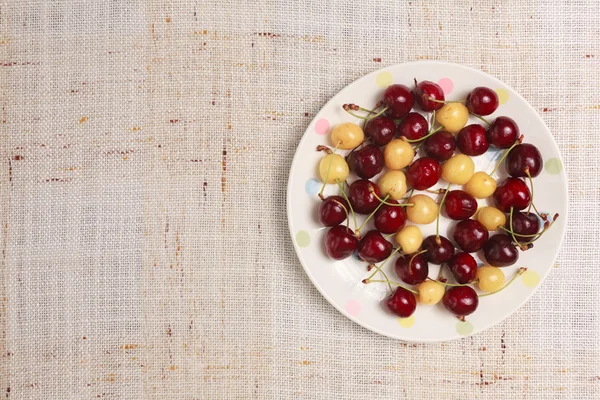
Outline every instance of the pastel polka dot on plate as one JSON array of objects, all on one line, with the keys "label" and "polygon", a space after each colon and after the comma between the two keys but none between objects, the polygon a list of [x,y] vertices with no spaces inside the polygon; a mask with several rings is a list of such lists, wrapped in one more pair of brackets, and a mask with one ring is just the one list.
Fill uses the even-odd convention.
[{"label": "pastel polka dot on plate", "polygon": [[499,100],[499,104],[502,104],[500,105],[507,103],[507,102],[509,98],[509,94],[507,90],[503,88],[497,88],[495,90],[498,96]]},{"label": "pastel polka dot on plate", "polygon": [[328,120],[324,118],[318,120],[315,124],[314,128],[315,132],[319,135],[326,135],[329,130],[330,125]]},{"label": "pastel polka dot on plate", "polygon": [[521,276],[521,280],[524,285],[528,287],[533,287],[537,285],[540,281],[540,277],[538,273],[532,270],[526,270]]},{"label": "pastel polka dot on plate", "polygon": [[390,85],[392,84],[392,75],[390,72],[384,71],[379,73],[376,77],[376,83],[378,87],[382,88],[386,88]]},{"label": "pastel polka dot on plate", "polygon": [[454,89],[454,85],[452,80],[448,78],[441,78],[437,83],[442,89],[445,95],[446,95],[450,94],[453,90]]},{"label": "pastel polka dot on plate", "polygon": [[409,316],[411,317],[403,318],[398,318],[398,322],[401,327],[405,328],[409,328],[413,326],[415,322],[415,316],[413,315]]},{"label": "pastel polka dot on plate", "polygon": [[350,300],[346,303],[345,308],[346,312],[352,316],[356,316],[360,313],[361,309],[361,306],[359,302],[355,300]]},{"label": "pastel polka dot on plate", "polygon": [[473,329],[473,326],[471,322],[467,321],[458,321],[456,325],[456,332],[462,336],[466,336],[472,333]]},{"label": "pastel polka dot on plate", "polygon": [[563,168],[561,160],[558,158],[551,158],[546,161],[545,166],[546,172],[552,175],[557,175],[561,172]]},{"label": "pastel polka dot on plate", "polygon": [[296,237],[296,241],[299,247],[307,247],[310,243],[310,238],[309,233],[303,230],[301,230],[297,232]]},{"label": "pastel polka dot on plate", "polygon": [[305,184],[305,190],[308,195],[312,196],[317,195],[317,194],[320,190],[321,186],[321,184],[317,179],[313,178],[310,178]]}]

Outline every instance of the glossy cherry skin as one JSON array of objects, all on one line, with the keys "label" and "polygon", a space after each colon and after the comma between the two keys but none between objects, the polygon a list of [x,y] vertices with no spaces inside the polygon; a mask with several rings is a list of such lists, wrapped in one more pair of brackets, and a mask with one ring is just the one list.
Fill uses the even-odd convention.
[{"label": "glossy cherry skin", "polygon": [[[377,211],[374,216],[374,225],[377,230],[384,234],[390,234],[398,231],[406,224],[407,217],[403,207],[397,207],[384,204]],[[386,202],[394,204],[398,204],[397,201],[388,199]]]},{"label": "glossy cherry skin", "polygon": [[401,138],[403,136],[410,140],[416,140],[421,138],[425,136],[428,132],[429,127],[427,120],[420,114],[415,112],[411,112],[403,119],[398,126],[398,133]]},{"label": "glossy cherry skin", "polygon": [[329,196],[323,200],[319,206],[318,213],[319,221],[325,226],[332,227],[341,224],[347,217],[347,212],[350,212],[350,208],[346,200],[340,196]]},{"label": "glossy cherry skin", "polygon": [[365,179],[359,179],[352,183],[349,188],[349,199],[354,211],[363,214],[370,214],[375,210],[379,203],[379,201],[376,197],[370,190],[371,187],[376,195],[381,198],[381,194],[379,189],[376,184]]},{"label": "glossy cherry skin", "polygon": [[393,245],[383,237],[379,231],[375,230],[371,230],[365,234],[363,238],[359,241],[357,249],[358,249],[358,254],[361,259],[369,263],[377,263],[384,260],[389,257],[393,249]]},{"label": "glossy cherry skin", "polygon": [[[519,236],[522,235],[533,235],[537,234],[540,230],[540,221],[537,215],[532,212],[528,214],[520,212],[515,212],[517,213],[513,213],[512,220],[512,229],[515,234],[515,238],[520,242],[527,242],[531,241],[535,237],[529,236]],[[510,224],[510,220],[508,220],[505,225],[506,228],[510,230],[511,228]]]},{"label": "glossy cherry skin", "polygon": [[489,234],[487,230],[482,224],[475,220],[469,219],[458,222],[453,233],[453,237],[459,248],[468,253],[476,252],[482,248],[487,240],[488,240]]},{"label": "glossy cherry skin", "polygon": [[370,138],[373,143],[378,146],[384,146],[388,144],[394,137],[396,133],[396,125],[394,121],[390,118],[386,116],[380,116],[372,119],[367,122],[364,132],[366,136]]},{"label": "glossy cherry skin", "polygon": [[478,203],[474,197],[468,193],[462,190],[451,190],[446,196],[444,203],[444,207],[447,215],[450,219],[457,220],[465,220],[474,215],[478,207]]},{"label": "glossy cherry skin", "polygon": [[385,89],[383,96],[383,103],[387,108],[386,115],[395,119],[400,119],[405,117],[411,110],[414,104],[414,97],[409,88],[401,84],[392,84]]},{"label": "glossy cherry skin", "polygon": [[416,308],[416,299],[413,293],[401,287],[398,287],[393,294],[384,300],[384,303],[388,310],[394,314],[402,318],[406,318],[412,315]]},{"label": "glossy cherry skin", "polygon": [[476,87],[467,97],[466,102],[466,106],[471,113],[482,116],[486,116],[492,114],[499,107],[499,97],[495,91],[486,87]]},{"label": "glossy cherry skin", "polygon": [[415,254],[410,254],[399,257],[396,261],[395,266],[395,271],[398,277],[407,284],[416,285],[422,283],[427,278],[429,271],[428,263],[423,254],[413,255]]},{"label": "glossy cherry skin", "polygon": [[526,208],[530,204],[531,198],[530,190],[523,180],[511,177],[506,179],[498,186],[493,194],[493,198],[496,206],[499,210],[506,213],[510,212],[511,206],[516,212]]},{"label": "glossy cherry skin", "polygon": [[417,82],[415,79],[416,88],[415,86],[414,94],[415,100],[421,109],[425,111],[429,112],[440,109],[444,104],[430,100],[430,98],[441,101],[445,100],[443,89],[437,84],[433,82],[429,81],[425,81]]},{"label": "glossy cherry skin", "polygon": [[455,136],[448,132],[442,130],[426,139],[424,145],[424,150],[426,155],[440,162],[446,161],[453,156],[456,148],[456,141]]},{"label": "glossy cherry skin", "polygon": [[531,176],[535,177],[539,175],[543,167],[543,159],[541,154],[537,147],[531,144],[524,143],[516,146],[511,150],[507,156],[505,163],[506,169],[509,174],[514,177],[527,177],[526,167],[527,168]]},{"label": "glossy cherry skin", "polygon": [[352,152],[348,158],[348,164],[350,169],[358,176],[364,179],[368,179],[376,175],[382,171],[384,164],[384,156],[382,150],[377,146],[373,144],[370,144]]},{"label": "glossy cherry skin", "polygon": [[498,267],[504,267],[512,265],[516,263],[519,257],[519,252],[509,236],[504,234],[496,234],[487,241],[483,249],[485,259],[490,265]]},{"label": "glossy cherry skin", "polygon": [[421,157],[415,161],[410,165],[406,174],[407,183],[415,189],[418,190],[425,190],[435,185],[439,180],[441,176],[441,167],[439,162],[429,157]]},{"label": "glossy cherry skin", "polygon": [[486,135],[488,142],[495,147],[501,149],[507,149],[515,143],[520,134],[519,128],[514,120],[508,117],[499,116],[487,130]]},{"label": "glossy cherry skin", "polygon": [[459,284],[466,284],[472,282],[476,278],[478,266],[476,260],[468,253],[460,252],[455,254],[453,258],[447,264],[455,279]]},{"label": "glossy cherry skin", "polygon": [[447,289],[442,301],[446,309],[453,313],[455,316],[466,316],[472,314],[477,309],[479,301],[478,296],[474,289],[469,286],[458,286],[454,287]]},{"label": "glossy cherry skin", "polygon": [[469,156],[478,156],[483,154],[489,149],[489,144],[486,138],[486,130],[480,125],[474,123],[463,128],[457,135],[457,146],[462,153]]},{"label": "glossy cherry skin", "polygon": [[326,251],[329,257],[336,260],[342,260],[352,255],[356,249],[359,241],[350,228],[342,225],[338,225],[329,229],[325,239]]},{"label": "glossy cherry skin", "polygon": [[455,250],[453,245],[445,236],[439,236],[440,242],[439,246],[436,239],[436,235],[431,235],[424,239],[422,245],[422,249],[427,251],[423,254],[428,262],[439,265],[447,262],[455,255]]}]

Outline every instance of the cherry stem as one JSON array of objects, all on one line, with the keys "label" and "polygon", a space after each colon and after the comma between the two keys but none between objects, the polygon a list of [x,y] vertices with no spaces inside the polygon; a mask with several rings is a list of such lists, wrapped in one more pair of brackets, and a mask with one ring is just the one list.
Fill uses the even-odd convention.
[{"label": "cherry stem", "polygon": [[367,217],[361,225],[356,231],[357,235],[360,235],[360,232],[361,230],[364,226],[374,215],[390,196],[389,193],[383,200],[383,202],[380,202],[373,212]]},{"label": "cherry stem", "polygon": [[525,172],[527,176],[530,183],[531,189],[531,199],[527,212],[528,216],[533,205],[535,211],[539,216],[539,213],[535,207],[533,202],[534,198],[534,186],[532,177],[529,170],[529,167],[525,167]]},{"label": "cherry stem", "polygon": [[409,261],[409,271],[413,270],[412,269],[412,263],[415,257],[426,252],[428,250],[423,250],[417,253],[413,254]]},{"label": "cherry stem", "polygon": [[445,286],[455,287],[468,286],[475,282],[472,282],[464,284],[457,284],[459,283],[453,284],[449,283],[440,281],[441,284]]},{"label": "cherry stem", "polygon": [[406,203],[402,204],[397,204],[389,203],[385,201],[390,195],[389,194],[384,198],[386,199],[381,199],[374,191],[371,187],[370,190],[370,191],[374,196],[376,198],[380,201],[381,204],[385,204],[390,206],[399,207],[411,207],[415,205],[411,203],[411,204]]},{"label": "cherry stem", "polygon": [[454,103],[464,103],[467,101],[465,100],[458,100],[454,101],[438,100],[433,98],[429,96],[427,96],[427,99],[434,102],[443,104]]},{"label": "cherry stem", "polygon": [[446,280],[443,275],[444,265],[446,264],[441,264],[439,270],[437,280],[438,281],[442,283],[445,283]]},{"label": "cherry stem", "polygon": [[525,272],[527,271],[527,268],[523,267],[521,267],[509,282],[504,285],[504,286],[500,288],[495,291],[479,295],[479,297],[483,297],[491,295],[499,292],[503,290],[511,284],[516,278],[520,276]]},{"label": "cherry stem", "polygon": [[384,235],[384,238],[387,239],[397,234],[397,232],[394,232],[387,235]]},{"label": "cherry stem", "polygon": [[[372,114],[380,107],[381,107],[382,103],[383,102],[380,102],[376,104],[376,105],[372,110],[368,110],[368,112],[367,117],[368,117]],[[363,123],[363,131],[366,127],[367,122],[368,124],[368,120],[365,120]],[[361,108],[362,110],[362,107]]]},{"label": "cherry stem", "polygon": [[341,206],[344,210],[347,216],[346,222],[347,220],[347,225],[349,225],[349,220],[350,214],[346,207],[340,202],[337,200],[333,199],[332,201],[335,203],[336,203]]},{"label": "cherry stem", "polygon": [[496,171],[500,165],[504,160],[512,149],[517,145],[521,143],[524,137],[525,136],[521,135],[510,148],[506,150],[498,162],[495,167],[489,175],[491,177]]},{"label": "cherry stem", "polygon": [[522,244],[516,239],[513,228],[513,215],[514,209],[515,208],[511,207],[509,217],[509,224],[511,236],[513,240],[521,249],[522,250],[524,250],[524,245]]},{"label": "cherry stem", "polygon": [[477,114],[471,113],[469,113],[473,116],[479,119],[488,125],[488,127],[491,126],[491,123],[486,119],[482,116]]},{"label": "cherry stem", "polygon": [[[379,272],[383,275],[387,282],[389,287],[390,291],[393,291],[393,289],[390,283],[389,279],[387,275],[381,268],[374,264],[371,264],[372,267],[376,268],[377,271],[375,272]],[[370,282],[370,278],[368,278],[364,281]],[[374,275],[374,274],[370,276],[373,277]]]},{"label": "cherry stem", "polygon": [[[389,257],[385,259],[381,265],[381,266],[378,267],[374,264],[371,265],[375,267],[379,270],[381,270],[389,260],[390,259],[399,251],[400,251],[401,247],[399,246],[392,252]],[[376,271],[363,281],[363,283],[367,282],[378,272]]]},{"label": "cherry stem", "polygon": [[526,249],[541,237],[554,223],[558,218],[560,214],[555,214],[551,222],[547,221],[544,224],[543,229],[539,232],[535,234],[530,235],[526,234],[518,234],[519,236],[529,238],[534,238],[527,242],[517,242],[514,231],[512,229],[512,212],[510,216],[511,220],[510,222],[511,230],[509,230],[503,227],[499,227],[503,230],[511,234],[513,239],[522,249]]},{"label": "cherry stem", "polygon": [[[318,195],[321,200],[325,200],[323,194],[329,177],[331,166],[332,168],[333,160],[333,156],[330,161],[324,181],[320,191]],[[328,147],[326,146],[321,145],[317,146],[317,151],[323,151],[327,153],[327,155],[335,154],[335,151],[337,151],[338,143],[333,151]]]},{"label": "cherry stem", "polygon": [[[388,107],[386,107],[380,111],[378,113],[371,116],[363,117],[365,116],[360,116],[352,112],[350,108],[348,107],[344,107],[344,110],[351,115],[355,117],[363,120],[368,121],[377,117],[381,115],[386,111],[387,111]],[[361,107],[358,108],[360,109],[369,112],[372,110],[367,110]]]},{"label": "cherry stem", "polygon": [[407,139],[406,137],[402,136],[401,139],[409,143],[412,143],[421,142],[443,129],[443,127],[441,126],[437,128],[432,130],[426,135],[421,138],[417,139]]},{"label": "cherry stem", "polygon": [[418,294],[419,293],[415,290],[409,288],[399,283],[388,279],[389,280],[369,280],[363,283],[378,283],[376,282],[382,283],[386,283],[395,285],[404,289],[414,294]]},{"label": "cherry stem", "polygon": [[353,218],[355,230],[356,230],[357,226],[356,216],[350,201],[345,192],[345,188],[338,180],[337,183],[341,191],[342,196],[346,201],[349,205],[351,213]]},{"label": "cherry stem", "polygon": [[436,243],[441,246],[441,242],[439,232],[439,223],[441,212],[441,210],[444,204],[447,195],[451,186],[450,182],[445,190],[445,191],[439,206],[438,209],[438,213],[436,219]]}]

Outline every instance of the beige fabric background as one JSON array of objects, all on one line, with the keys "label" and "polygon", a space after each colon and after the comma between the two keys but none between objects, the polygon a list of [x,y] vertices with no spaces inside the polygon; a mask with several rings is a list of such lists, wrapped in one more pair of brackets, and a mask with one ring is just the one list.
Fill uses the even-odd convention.
[{"label": "beige fabric background", "polygon": [[[0,169],[0,292],[0,398],[23,399],[600,399],[600,227],[600,179],[596,170],[600,143],[600,14],[598,1],[386,1],[296,0],[277,1],[8,1],[0,5],[1,164]],[[308,123],[330,97],[355,79],[382,66],[419,59],[447,60],[475,67],[499,77],[525,96],[546,120],[560,147],[569,174],[570,222],[562,252],[549,279],[525,307],[501,325],[475,337],[444,344],[408,345],[373,334],[346,319],[324,300],[306,278],[292,247],[286,222],[285,191],[292,155]]]}]

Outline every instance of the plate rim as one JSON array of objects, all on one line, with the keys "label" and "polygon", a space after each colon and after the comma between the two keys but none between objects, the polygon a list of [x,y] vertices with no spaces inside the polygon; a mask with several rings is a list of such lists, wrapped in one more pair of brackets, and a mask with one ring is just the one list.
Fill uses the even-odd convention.
[{"label": "plate rim", "polygon": [[459,340],[474,336],[492,328],[510,318],[517,312],[534,296],[545,281],[553,268],[548,268],[540,277],[540,281],[522,301],[507,316],[480,328],[465,336],[458,335],[447,339],[424,339],[418,340],[398,337],[367,324],[349,313],[345,309],[334,302],[315,280],[300,256],[300,249],[295,239],[291,224],[291,188],[292,176],[300,156],[298,150],[309,135],[309,129],[317,120],[322,110],[335,101],[345,89],[361,81],[388,70],[409,65],[420,64],[437,64],[441,66],[449,66],[462,68],[486,75],[500,82],[526,104],[528,110],[536,115],[547,131],[563,168],[560,173],[565,183],[563,195],[565,203],[565,215],[560,214],[564,221],[564,229],[560,238],[552,264],[556,263],[566,236],[569,219],[569,190],[567,170],[559,147],[551,131],[542,117],[537,111],[520,93],[500,79],[484,71],[465,65],[446,61],[432,60],[418,60],[394,64],[383,67],[366,74],[356,79],[344,86],[323,105],[307,125],[296,148],[289,172],[286,193],[286,206],[287,222],[291,240],[298,260],[302,266],[311,283],[326,300],[332,306],[353,322],[372,332],[397,340],[412,343],[439,343]]}]

